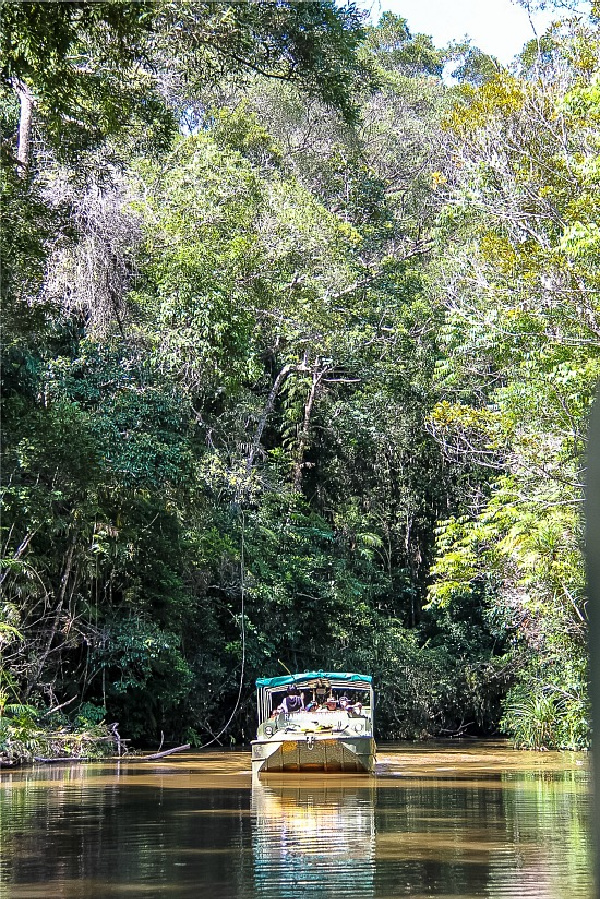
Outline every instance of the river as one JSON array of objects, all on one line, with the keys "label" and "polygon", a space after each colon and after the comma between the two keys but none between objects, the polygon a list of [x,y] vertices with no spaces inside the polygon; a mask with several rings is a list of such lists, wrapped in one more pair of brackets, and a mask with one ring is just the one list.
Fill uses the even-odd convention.
[{"label": "river", "polygon": [[591,899],[592,889],[588,843],[589,777],[585,754],[516,752],[501,744],[407,745],[379,748],[376,777],[332,775],[273,775],[262,783],[252,783],[248,751],[186,753],[155,762],[128,760],[76,765],[44,765],[0,773],[0,899],[109,899],[116,896],[137,899],[306,899],[317,897],[444,899]]}]

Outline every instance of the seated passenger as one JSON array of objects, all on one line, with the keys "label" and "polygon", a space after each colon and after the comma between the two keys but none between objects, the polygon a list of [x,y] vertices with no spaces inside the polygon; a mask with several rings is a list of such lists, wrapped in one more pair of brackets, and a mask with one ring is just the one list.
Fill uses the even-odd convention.
[{"label": "seated passenger", "polygon": [[333,696],[329,696],[326,703],[326,707],[328,711],[336,711],[338,707],[338,705],[337,701]]},{"label": "seated passenger", "polygon": [[315,687],[314,694],[314,699],[318,706],[322,706],[326,703],[327,699],[327,687],[322,681],[318,681]]},{"label": "seated passenger", "polygon": [[284,708],[287,714],[300,711],[304,709],[303,695],[299,691],[297,687],[294,686],[289,688],[283,703]]}]

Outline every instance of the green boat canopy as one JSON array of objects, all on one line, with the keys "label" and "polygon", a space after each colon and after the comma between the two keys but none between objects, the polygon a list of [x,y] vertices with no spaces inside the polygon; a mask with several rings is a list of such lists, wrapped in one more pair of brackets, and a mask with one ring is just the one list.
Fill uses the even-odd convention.
[{"label": "green boat canopy", "polygon": [[371,684],[373,678],[369,675],[364,675],[353,673],[338,673],[319,671],[306,672],[270,678],[257,678],[256,683],[257,689],[273,689],[286,687],[295,684],[300,684],[310,681],[320,680],[333,681],[343,684],[361,686],[365,684]]}]

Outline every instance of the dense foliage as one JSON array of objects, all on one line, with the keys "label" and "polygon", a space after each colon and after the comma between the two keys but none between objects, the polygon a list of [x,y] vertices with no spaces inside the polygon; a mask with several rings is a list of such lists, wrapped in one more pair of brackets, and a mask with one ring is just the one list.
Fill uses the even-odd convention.
[{"label": "dense foliage", "polygon": [[[3,6],[5,43],[0,88],[2,130],[3,501],[0,635],[0,753],[4,731],[66,702],[81,722],[120,721],[121,733],[138,741],[248,739],[253,732],[253,678],[312,668],[366,671],[376,677],[381,737],[506,733],[521,745],[583,746],[587,744],[586,623],[580,516],[586,421],[598,373],[598,33],[596,21],[573,16],[525,49],[511,73],[466,43],[439,52],[426,35],[412,35],[405,21],[386,12],[377,28],[365,28],[357,9],[330,2],[159,3],[58,3]],[[444,66],[455,69],[453,85],[443,80]]]}]

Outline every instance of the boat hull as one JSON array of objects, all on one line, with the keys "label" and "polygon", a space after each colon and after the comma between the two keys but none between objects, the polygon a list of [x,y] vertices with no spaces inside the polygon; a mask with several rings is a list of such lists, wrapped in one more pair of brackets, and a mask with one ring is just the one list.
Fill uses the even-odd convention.
[{"label": "boat hull", "polygon": [[252,742],[252,774],[260,774],[272,772],[303,772],[352,773],[373,774],[375,759],[375,743],[371,735],[341,737],[329,735],[307,734],[291,738],[256,740]]}]

